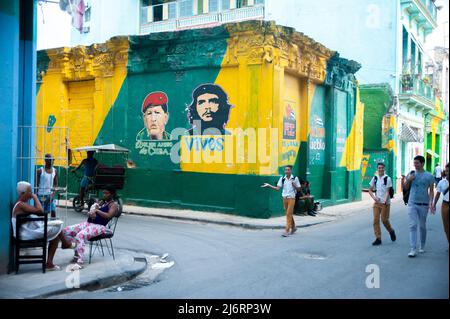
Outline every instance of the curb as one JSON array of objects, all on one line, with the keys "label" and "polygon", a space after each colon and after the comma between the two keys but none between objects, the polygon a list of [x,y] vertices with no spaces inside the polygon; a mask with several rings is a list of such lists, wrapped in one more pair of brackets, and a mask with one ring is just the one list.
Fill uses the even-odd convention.
[{"label": "curb", "polygon": [[144,272],[147,268],[147,260],[144,258],[138,258],[134,257],[134,261],[138,263],[142,263],[143,265],[134,269],[125,271],[121,273],[117,274],[112,274],[106,277],[100,278],[94,278],[85,282],[81,284],[79,288],[60,288],[48,293],[33,295],[26,296],[23,298],[32,299],[36,299],[47,298],[53,296],[74,292],[82,290],[95,290],[104,288],[122,283],[133,279]]},{"label": "curb", "polygon": [[[125,214],[141,216],[146,216],[177,220],[191,221],[195,222],[215,224],[219,225],[223,225],[237,227],[248,229],[254,229],[258,230],[265,229],[283,229],[286,227],[282,225],[257,225],[249,223],[245,223],[226,221],[218,221],[206,219],[189,217],[176,216],[172,216],[150,213],[140,213],[136,212],[124,211]],[[303,228],[321,224],[333,221],[331,220],[325,220],[327,221],[322,221],[305,224],[300,224],[296,227]]]}]

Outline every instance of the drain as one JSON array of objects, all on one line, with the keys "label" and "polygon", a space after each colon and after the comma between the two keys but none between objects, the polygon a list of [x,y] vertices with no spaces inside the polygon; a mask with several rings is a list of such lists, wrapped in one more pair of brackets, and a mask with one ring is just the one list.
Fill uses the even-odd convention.
[{"label": "drain", "polygon": [[153,255],[147,258],[143,257],[135,257],[134,260],[147,262],[147,267],[145,271],[141,274],[129,281],[120,285],[116,285],[109,288],[105,289],[106,292],[121,292],[130,291],[146,287],[160,281],[157,278],[164,270],[170,268],[174,265],[173,261],[170,262],[166,261],[168,254],[164,254],[161,258],[157,256]]}]

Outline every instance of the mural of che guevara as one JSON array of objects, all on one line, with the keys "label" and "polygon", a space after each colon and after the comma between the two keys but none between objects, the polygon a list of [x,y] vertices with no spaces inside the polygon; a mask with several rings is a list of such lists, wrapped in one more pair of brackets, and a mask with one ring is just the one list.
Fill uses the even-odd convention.
[{"label": "mural of che guevara", "polygon": [[227,134],[225,127],[228,121],[230,110],[232,106],[228,102],[228,97],[224,90],[220,86],[213,84],[202,84],[195,89],[192,94],[192,102],[187,109],[188,120],[191,127],[188,131],[190,135],[223,135]]},{"label": "mural of che guevara", "polygon": [[146,96],[143,102],[141,110],[143,116],[144,128],[140,131],[138,133],[136,137],[136,141],[161,140],[170,140],[171,138],[170,134],[165,131],[165,127],[167,124],[169,119],[168,104],[168,99],[167,95],[163,92],[152,92]]}]

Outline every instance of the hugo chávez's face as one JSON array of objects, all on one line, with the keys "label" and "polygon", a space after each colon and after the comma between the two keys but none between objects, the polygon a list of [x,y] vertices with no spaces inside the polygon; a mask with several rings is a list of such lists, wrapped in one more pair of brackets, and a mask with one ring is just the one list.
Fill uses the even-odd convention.
[{"label": "hugo ch\u00e1vez's face", "polygon": [[162,139],[164,131],[165,131],[165,127],[168,121],[168,113],[165,112],[161,106],[148,107],[144,114],[144,123],[147,129],[149,137],[153,139]]}]

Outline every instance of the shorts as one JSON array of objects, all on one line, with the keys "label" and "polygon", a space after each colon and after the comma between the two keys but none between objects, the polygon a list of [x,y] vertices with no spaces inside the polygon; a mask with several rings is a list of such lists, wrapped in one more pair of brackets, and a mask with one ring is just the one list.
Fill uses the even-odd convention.
[{"label": "shorts", "polygon": [[51,200],[51,195],[38,195],[38,198],[42,206],[43,206],[44,212],[56,212],[56,201],[55,199]]},{"label": "shorts", "polygon": [[90,182],[91,177],[83,176],[82,181],[81,179],[80,186],[83,188],[89,187],[87,186],[91,183]]}]

